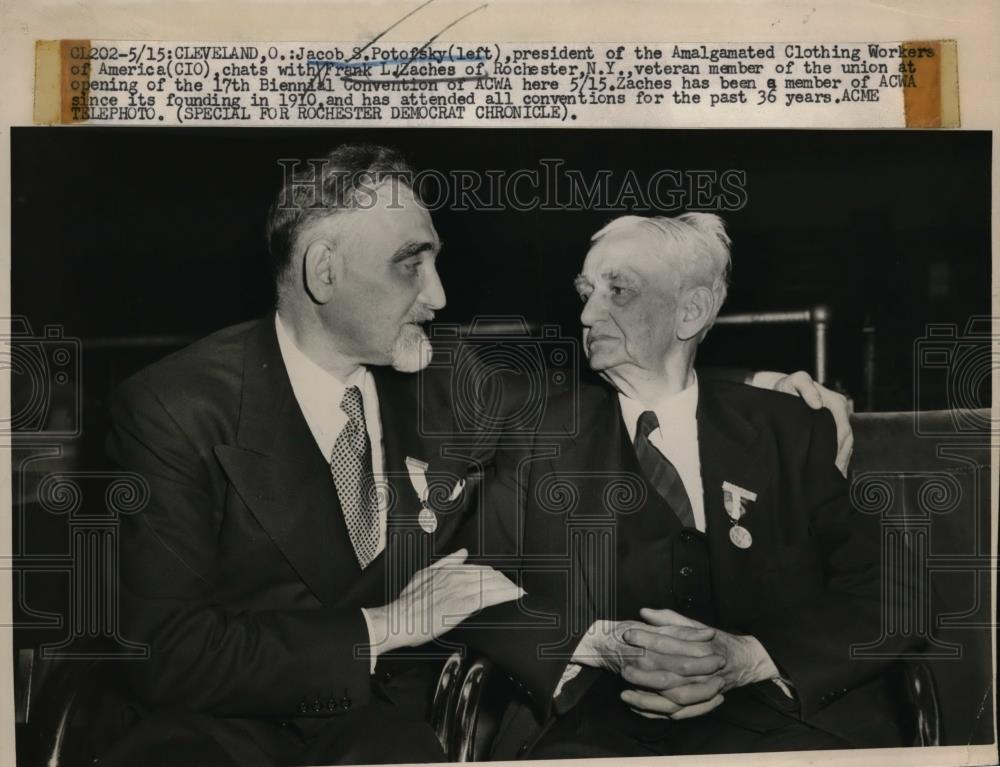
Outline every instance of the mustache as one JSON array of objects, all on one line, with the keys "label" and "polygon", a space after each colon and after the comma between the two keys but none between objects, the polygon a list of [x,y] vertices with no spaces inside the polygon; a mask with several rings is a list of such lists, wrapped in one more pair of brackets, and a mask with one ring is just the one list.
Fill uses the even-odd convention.
[{"label": "mustache", "polygon": [[406,323],[410,323],[421,324],[433,321],[435,317],[434,311],[422,309],[413,313],[406,321]]}]

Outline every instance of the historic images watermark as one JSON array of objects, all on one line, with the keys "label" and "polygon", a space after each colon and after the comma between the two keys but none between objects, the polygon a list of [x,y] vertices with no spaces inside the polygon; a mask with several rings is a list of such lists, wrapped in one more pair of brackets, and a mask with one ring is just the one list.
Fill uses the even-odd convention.
[{"label": "historic images watermark", "polygon": [[685,211],[738,211],[746,205],[748,198],[747,173],[740,169],[659,169],[648,171],[600,169],[586,172],[568,165],[563,158],[541,158],[535,167],[508,169],[446,169],[428,168],[415,171],[354,172],[331,168],[326,158],[278,160],[283,176],[283,190],[278,209],[315,209],[329,207],[346,194],[352,195],[353,208],[370,209],[387,190],[390,209],[405,205],[406,196],[398,194],[402,188],[416,191],[422,205],[432,212],[437,210],[490,212],[565,211],[583,210],[626,213]]}]

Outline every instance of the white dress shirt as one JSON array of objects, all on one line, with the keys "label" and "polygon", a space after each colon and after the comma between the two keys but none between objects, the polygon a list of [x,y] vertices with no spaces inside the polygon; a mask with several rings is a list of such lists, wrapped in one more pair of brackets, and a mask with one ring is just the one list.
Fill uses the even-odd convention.
[{"label": "white dress shirt", "polygon": [[[341,405],[345,390],[350,386],[357,386],[362,394],[365,421],[371,447],[371,464],[376,485],[384,480],[382,432],[377,391],[372,374],[362,366],[344,382],[315,363],[296,346],[277,313],[275,323],[279,348],[296,399],[319,449],[328,464],[332,459],[333,449],[337,438],[349,420]],[[385,549],[388,509],[387,493],[378,493],[379,538],[376,555]],[[373,674],[377,655],[372,639],[373,629],[368,613],[362,609],[372,647],[371,670]]]}]

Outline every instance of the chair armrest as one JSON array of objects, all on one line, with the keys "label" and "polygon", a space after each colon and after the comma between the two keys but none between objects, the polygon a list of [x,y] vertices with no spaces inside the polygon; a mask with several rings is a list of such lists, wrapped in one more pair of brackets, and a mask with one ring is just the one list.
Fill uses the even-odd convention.
[{"label": "chair armrest", "polygon": [[914,746],[937,746],[941,744],[939,703],[932,672],[926,661],[909,659],[903,662],[903,695],[906,706],[911,714],[914,728]]},{"label": "chair armrest", "polygon": [[56,661],[43,661],[39,664],[43,671],[38,689],[31,692],[31,703],[27,711],[24,725],[28,751],[32,754],[34,763],[63,765],[73,760],[66,755],[77,752],[75,741],[77,735],[71,727],[77,712],[86,709],[94,692],[93,688],[94,682],[106,665],[100,660],[61,659]]},{"label": "chair armrest", "polygon": [[[483,693],[493,668],[492,662],[482,656],[474,659],[464,658],[462,652],[455,652],[446,661],[438,678],[431,709],[431,725],[448,759],[457,762],[480,761],[487,757],[494,733],[489,729],[480,732],[480,712]],[[478,733],[486,737],[477,738]]]},{"label": "chair armrest", "polygon": [[450,759],[449,746],[450,735],[464,667],[466,667],[462,653],[456,651],[446,660],[439,675],[432,702],[430,723],[438,740],[446,754]]},{"label": "chair armrest", "polygon": [[488,755],[489,743],[481,744],[477,739],[482,695],[494,665],[487,658],[481,657],[471,662],[465,672],[457,698],[455,713],[455,728],[452,738],[451,748],[448,753],[449,757],[458,762],[480,761]]}]

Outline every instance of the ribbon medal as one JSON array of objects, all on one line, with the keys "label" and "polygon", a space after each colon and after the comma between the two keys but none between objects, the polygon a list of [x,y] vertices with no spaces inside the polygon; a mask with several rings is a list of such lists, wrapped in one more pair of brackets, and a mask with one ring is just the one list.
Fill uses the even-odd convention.
[{"label": "ribbon medal", "polygon": [[418,496],[421,506],[418,516],[418,523],[423,531],[428,534],[432,533],[437,529],[438,523],[436,515],[427,503],[428,495],[428,487],[426,474],[429,464],[409,456],[404,459],[411,483]]},{"label": "ribbon medal", "polygon": [[754,543],[750,532],[739,523],[748,510],[746,504],[757,500],[757,494],[724,480],[722,487],[724,498],[724,506],[732,524],[729,536],[732,543],[740,549],[747,549]]}]

